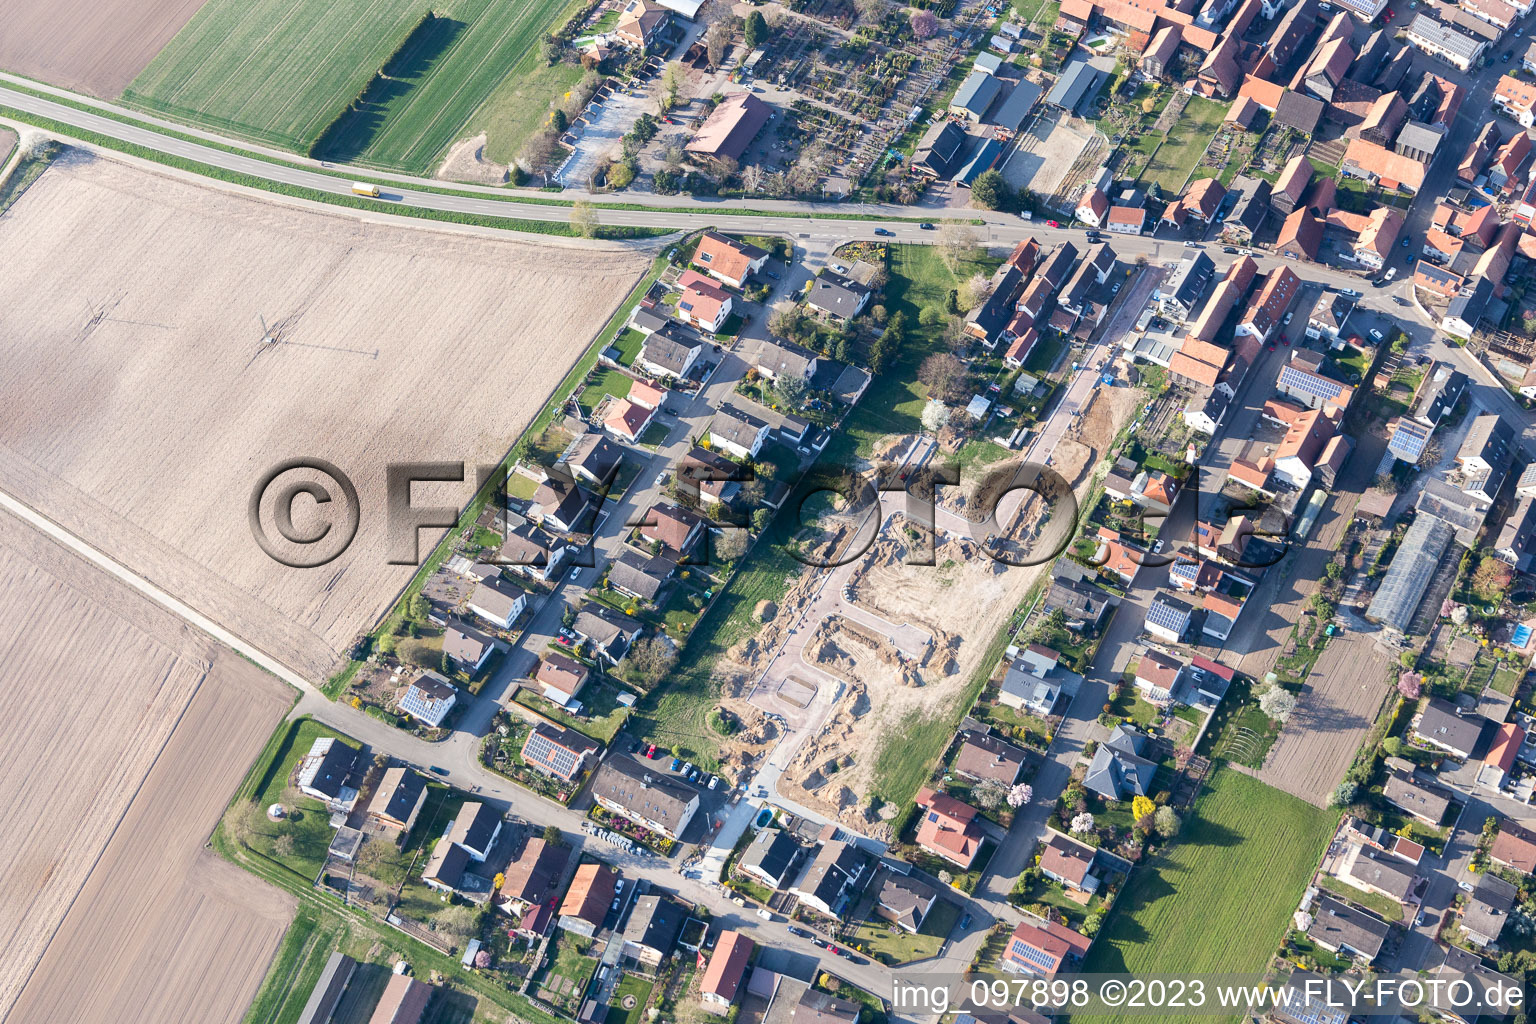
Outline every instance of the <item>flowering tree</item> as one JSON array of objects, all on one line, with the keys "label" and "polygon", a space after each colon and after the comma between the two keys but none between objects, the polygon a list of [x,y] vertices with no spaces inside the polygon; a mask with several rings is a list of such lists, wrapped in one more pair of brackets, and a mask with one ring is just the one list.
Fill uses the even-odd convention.
[{"label": "flowering tree", "polygon": [[1397,686],[1400,693],[1403,697],[1410,699],[1416,699],[1420,697],[1422,689],[1421,677],[1416,673],[1403,673],[1399,678]]},{"label": "flowering tree", "polygon": [[1018,808],[1032,802],[1033,796],[1032,786],[1024,783],[1020,783],[1012,787],[1007,797],[1007,802],[1010,807]]},{"label": "flowering tree", "polygon": [[910,24],[915,37],[919,40],[925,40],[931,38],[938,30],[938,19],[931,11],[923,10],[914,10],[910,17]]},{"label": "flowering tree", "polygon": [[482,949],[476,953],[474,960],[474,967],[482,969],[486,969],[492,966],[492,958],[490,952]]},{"label": "flowering tree", "polygon": [[1070,822],[1070,831],[1075,834],[1085,834],[1093,830],[1095,824],[1093,815],[1086,811],[1076,815]]},{"label": "flowering tree", "polygon": [[1259,705],[1264,714],[1273,720],[1281,722],[1285,722],[1296,707],[1297,701],[1293,694],[1276,684],[1259,697]]}]

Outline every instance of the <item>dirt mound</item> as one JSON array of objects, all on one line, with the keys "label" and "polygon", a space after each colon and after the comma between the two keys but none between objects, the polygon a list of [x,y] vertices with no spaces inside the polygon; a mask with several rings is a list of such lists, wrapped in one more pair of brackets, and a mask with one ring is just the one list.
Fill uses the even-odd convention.
[{"label": "dirt mound", "polygon": [[484,132],[476,136],[459,141],[451,147],[435,176],[439,179],[479,184],[502,185],[508,180],[509,169],[507,165],[497,164],[486,159],[484,153],[487,137]]},{"label": "dirt mound", "polygon": [[754,609],[753,615],[756,621],[764,623],[771,622],[776,615],[779,607],[772,601],[768,600],[764,600],[757,603]]}]

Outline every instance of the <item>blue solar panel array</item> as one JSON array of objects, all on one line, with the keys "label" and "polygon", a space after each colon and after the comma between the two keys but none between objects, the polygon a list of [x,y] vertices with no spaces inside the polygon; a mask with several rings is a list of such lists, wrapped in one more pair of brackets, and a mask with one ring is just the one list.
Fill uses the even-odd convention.
[{"label": "blue solar panel array", "polygon": [[1343,385],[1307,372],[1287,364],[1281,371],[1278,382],[1281,387],[1289,387],[1301,392],[1323,399],[1335,399],[1341,392]]}]

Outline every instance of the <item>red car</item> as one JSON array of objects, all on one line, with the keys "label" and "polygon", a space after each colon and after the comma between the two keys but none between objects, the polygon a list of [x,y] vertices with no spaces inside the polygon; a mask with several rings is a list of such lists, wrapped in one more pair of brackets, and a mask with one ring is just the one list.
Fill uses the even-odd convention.
[{"label": "red car", "polygon": [[648,748],[646,754],[647,758],[651,759],[655,759],[659,756],[657,748],[653,743]]},{"label": "red car", "polygon": [[1054,220],[1047,220],[1047,226],[1053,228],[1057,228],[1060,226],[1058,222]]}]

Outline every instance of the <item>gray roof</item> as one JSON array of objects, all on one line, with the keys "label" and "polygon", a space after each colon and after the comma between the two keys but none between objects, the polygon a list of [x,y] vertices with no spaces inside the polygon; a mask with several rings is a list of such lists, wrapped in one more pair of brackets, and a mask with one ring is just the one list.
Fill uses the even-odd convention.
[{"label": "gray roof", "polygon": [[768,426],[766,422],[728,403],[721,406],[717,411],[709,426],[710,432],[748,449],[756,442],[762,429]]},{"label": "gray roof", "polygon": [[631,639],[641,631],[643,624],[638,620],[593,601],[589,601],[579,611],[573,624],[573,630],[605,647],[621,637]]},{"label": "gray roof", "polygon": [[1485,937],[1491,942],[1496,941],[1509,918],[1509,912],[1515,901],[1517,894],[1516,887],[1504,879],[1497,876],[1484,874],[1463,909],[1462,925],[1470,934]]},{"label": "gray roof", "polygon": [[691,812],[690,806],[697,798],[696,791],[661,772],[648,770],[627,756],[613,756],[602,762],[593,774],[590,786],[593,798],[602,798],[628,810],[637,816],[666,826],[675,833]]},{"label": "gray roof", "polygon": [[1400,808],[1437,823],[1443,818],[1452,801],[1451,793],[1438,787],[1425,786],[1409,776],[1394,771],[1389,774],[1383,786],[1382,794],[1384,799]]},{"label": "gray roof", "polygon": [[1536,498],[1528,496],[1521,499],[1503,523],[1493,546],[1496,552],[1507,553],[1517,561],[1517,568],[1524,568],[1526,551],[1536,530]]},{"label": "gray roof", "polygon": [[596,432],[588,432],[576,440],[564,454],[564,462],[573,467],[579,466],[598,480],[606,480],[622,461],[624,449],[603,434]]},{"label": "gray roof", "polygon": [[443,652],[452,658],[472,665],[478,663],[488,648],[494,645],[494,638],[470,624],[462,621],[453,621],[448,624],[444,632]]},{"label": "gray roof", "polygon": [[673,374],[681,374],[684,368],[702,346],[702,342],[695,338],[686,337],[676,325],[670,324],[662,329],[653,332],[644,340],[640,359],[659,366]]},{"label": "gray roof", "polygon": [[648,893],[636,899],[623,935],[625,943],[656,951],[664,957],[673,950],[689,909],[667,894]]},{"label": "gray roof", "polygon": [[968,136],[964,129],[956,122],[945,119],[930,126],[922,137],[913,157],[913,167],[940,178],[949,178],[955,168]]},{"label": "gray roof", "polygon": [[610,567],[607,574],[610,585],[647,600],[652,600],[676,567],[676,562],[661,556],[652,557],[627,548]]},{"label": "gray roof", "polygon": [[486,578],[477,584],[469,600],[474,606],[500,618],[510,617],[518,602],[526,599],[526,592],[514,585],[503,576],[498,575]]},{"label": "gray roof", "polygon": [[[1237,193],[1237,198],[1226,216],[1226,224],[1240,223],[1252,232],[1259,229],[1268,213],[1272,186],[1262,179],[1240,176],[1233,180],[1228,193]],[[1199,256],[1205,257],[1202,251]]]},{"label": "gray roof", "polygon": [[829,270],[824,270],[813,281],[807,296],[808,305],[844,318],[852,318],[871,292],[868,287],[848,277]]},{"label": "gray roof", "polygon": [[794,343],[769,337],[759,342],[752,360],[755,365],[773,374],[804,378],[809,376],[812,367],[819,357],[808,349]]},{"label": "gray roof", "polygon": [[836,840],[826,840],[797,886],[800,891],[812,893],[822,902],[837,911],[850,889],[867,881],[870,865],[870,856],[854,844]]},{"label": "gray roof", "polygon": [[938,897],[937,890],[917,878],[892,873],[885,878],[877,896],[877,903],[887,910],[892,918],[915,931]]},{"label": "gray roof", "polygon": [[1482,40],[1476,39],[1425,14],[1417,14],[1410,23],[1408,29],[1411,34],[1417,35],[1452,53],[1469,60],[1474,58],[1485,44]]},{"label": "gray roof", "polygon": [[1462,716],[1455,706],[1440,698],[1433,698],[1422,713],[1419,722],[1414,731],[1420,738],[1465,756],[1469,755],[1476,746],[1486,720],[1476,715]]},{"label": "gray roof", "polygon": [[950,103],[951,108],[961,108],[978,117],[984,113],[996,97],[1002,87],[998,79],[980,70],[973,70],[964,81]]},{"label": "gray roof", "polygon": [[1477,458],[1495,467],[1508,467],[1512,456],[1513,431],[1496,413],[1485,413],[1476,417],[1470,426],[1457,455],[1457,462]]},{"label": "gray roof", "polygon": [[477,801],[470,801],[462,804],[453,821],[451,829],[447,834],[450,840],[474,851],[485,851],[497,829],[501,819],[501,815],[488,805]]},{"label": "gray roof", "polygon": [[316,982],[298,1020],[298,1024],[323,1024],[330,1019],[355,969],[356,961],[338,951],[332,951],[320,977]]},{"label": "gray roof", "polygon": [[1109,593],[1089,582],[1058,577],[1054,579],[1042,605],[1046,613],[1060,607],[1069,619],[1097,619],[1111,599]]},{"label": "gray roof", "polygon": [[1408,121],[1398,132],[1394,144],[1397,149],[1434,154],[1443,138],[1442,133],[1427,125],[1414,121]]},{"label": "gray roof", "polygon": [[1415,866],[1400,858],[1367,845],[1358,846],[1358,852],[1350,873],[1353,878],[1368,884],[1401,900],[1407,896],[1416,877]]},{"label": "gray roof", "polygon": [[1486,277],[1479,277],[1471,288],[1464,286],[1450,301],[1447,308],[1446,319],[1458,319],[1475,328],[1493,298],[1493,285]]},{"label": "gray roof", "polygon": [[1140,755],[1146,743],[1145,735],[1123,723],[1111,733],[1110,737],[1100,744],[1091,761],[1083,782],[1084,787],[1112,800],[1119,800],[1138,795],[1148,795],[1158,764]]},{"label": "gray roof", "polygon": [[1345,947],[1372,959],[1378,954],[1390,930],[1390,925],[1370,913],[1328,896],[1322,896],[1308,936],[1336,949]]},{"label": "gray roof", "polygon": [[1477,534],[1484,522],[1490,507],[1488,503],[1436,476],[1425,480],[1415,505],[1420,513],[1427,513],[1448,523],[1455,531],[1455,542],[1465,547],[1474,547]]},{"label": "gray roof", "polygon": [[1424,423],[1435,424],[1454,406],[1465,389],[1468,379],[1464,373],[1443,362],[1432,363],[1418,395],[1413,416]]},{"label": "gray roof", "polygon": [[1187,310],[1193,310],[1209,289],[1216,276],[1215,264],[1204,251],[1197,251],[1194,255],[1183,258],[1164,286],[1158,291],[1166,298],[1177,302]]},{"label": "gray roof", "polygon": [[1406,632],[1431,580],[1455,534],[1451,525],[1432,515],[1420,514],[1409,528],[1366,612],[1366,619]]},{"label": "gray roof", "polygon": [[1013,131],[1017,130],[1039,101],[1043,91],[1042,86],[1027,80],[1020,80],[1014,86],[1006,98],[989,120],[994,123]]},{"label": "gray roof", "polygon": [[765,828],[758,832],[740,858],[739,865],[741,869],[750,869],[769,879],[777,886],[783,885],[787,873],[803,848],[787,832],[777,828]]},{"label": "gray roof", "polygon": [[1094,67],[1084,59],[1069,66],[1058,78],[1046,97],[1045,102],[1062,108],[1070,112],[1075,112],[1081,104],[1096,94],[1105,74]]}]

